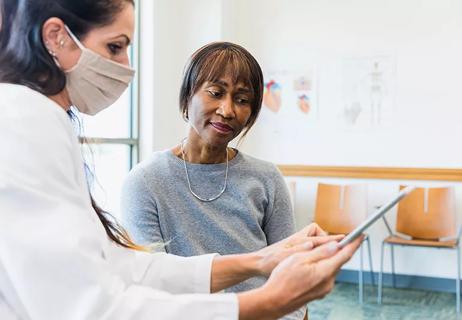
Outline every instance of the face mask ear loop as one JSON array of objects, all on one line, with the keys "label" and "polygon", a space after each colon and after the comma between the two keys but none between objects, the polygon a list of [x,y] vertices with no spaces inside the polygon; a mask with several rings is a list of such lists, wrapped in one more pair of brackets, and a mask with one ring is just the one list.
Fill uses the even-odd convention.
[{"label": "face mask ear loop", "polygon": [[65,25],[64,26],[69,35],[79,48],[83,51],[86,48],[83,45],[79,40],[72,32],[68,27],[69,26]]}]

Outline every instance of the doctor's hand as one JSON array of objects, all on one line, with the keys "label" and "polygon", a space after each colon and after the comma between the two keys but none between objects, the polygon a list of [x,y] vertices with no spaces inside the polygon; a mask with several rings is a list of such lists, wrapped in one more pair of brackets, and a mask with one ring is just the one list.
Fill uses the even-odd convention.
[{"label": "doctor's hand", "polygon": [[287,238],[255,252],[240,254],[220,256],[216,256],[213,260],[212,264],[211,287],[211,292],[216,292],[234,285],[252,277],[259,276],[263,276],[268,277],[276,266],[288,257],[298,253],[305,253],[309,252],[315,248],[331,241],[339,241],[345,236],[341,235],[329,236],[318,225],[313,223],[296,233]]},{"label": "doctor's hand", "polygon": [[340,241],[345,235],[338,235],[328,236],[326,232],[321,229],[316,223],[312,223],[294,234],[280,241],[262,249],[253,254],[258,257],[258,262],[257,267],[259,275],[265,276],[269,276],[275,267],[282,261],[288,257],[296,253],[308,252],[314,248],[329,242],[336,241]]},{"label": "doctor's hand", "polygon": [[260,288],[238,294],[240,314],[239,320],[252,319],[278,319],[287,314],[296,310],[311,301],[322,298],[333,289],[336,275],[340,268],[344,264],[349,260],[360,245],[363,239],[360,237],[343,248],[339,249],[338,242],[334,241],[321,245],[308,252],[301,252],[293,254],[278,265],[274,270],[265,285]]}]

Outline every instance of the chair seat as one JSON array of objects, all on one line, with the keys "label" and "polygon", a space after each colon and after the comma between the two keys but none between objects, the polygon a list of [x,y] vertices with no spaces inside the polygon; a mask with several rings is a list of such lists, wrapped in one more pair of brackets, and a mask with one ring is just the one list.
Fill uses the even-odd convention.
[{"label": "chair seat", "polygon": [[457,239],[441,241],[435,240],[413,239],[405,239],[401,237],[397,236],[389,236],[383,241],[386,243],[400,245],[417,246],[428,247],[451,248],[455,248],[457,245]]}]

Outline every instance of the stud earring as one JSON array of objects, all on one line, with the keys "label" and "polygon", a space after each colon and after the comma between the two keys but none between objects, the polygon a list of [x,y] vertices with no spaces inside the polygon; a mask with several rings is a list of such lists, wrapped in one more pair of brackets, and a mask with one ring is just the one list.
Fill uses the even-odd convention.
[{"label": "stud earring", "polygon": [[56,53],[52,50],[48,48],[47,49],[48,53],[53,57],[55,58],[56,57]]},{"label": "stud earring", "polygon": [[63,48],[65,43],[65,40],[63,39],[62,38],[59,42],[60,49],[61,48]]}]

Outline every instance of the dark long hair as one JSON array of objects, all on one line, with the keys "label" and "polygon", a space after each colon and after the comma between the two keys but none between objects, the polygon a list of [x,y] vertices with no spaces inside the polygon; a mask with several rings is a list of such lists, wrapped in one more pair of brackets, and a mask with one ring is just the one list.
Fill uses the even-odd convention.
[{"label": "dark long hair", "polygon": [[204,83],[208,81],[218,81],[226,72],[230,72],[234,83],[241,82],[250,88],[252,93],[251,108],[251,113],[242,137],[246,135],[255,122],[261,109],[263,96],[263,90],[264,86],[262,70],[255,58],[242,46],[228,42],[214,42],[204,46],[196,51],[191,57],[185,69],[179,96],[179,105],[180,111],[184,119],[188,120],[188,109],[191,98]]},{"label": "dark long hair", "polygon": [[[69,27],[80,39],[84,39],[86,34],[93,29],[111,24],[118,13],[122,11],[127,3],[134,5],[134,0],[0,0],[0,83],[8,83],[24,85],[47,96],[58,94],[65,88],[66,82],[65,74],[55,63],[46,49],[42,39],[42,26],[49,18],[56,17],[64,21]],[[115,220],[111,215],[100,208],[92,197],[91,202],[93,207],[104,227],[109,238],[118,244],[124,247],[141,250],[146,248],[134,244],[127,233]]]}]

